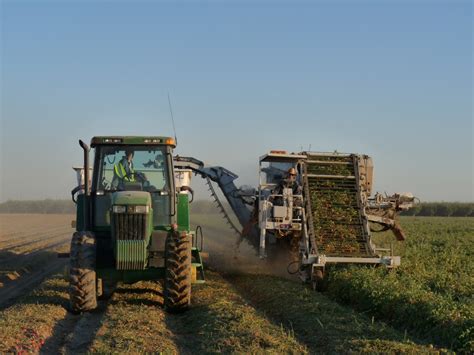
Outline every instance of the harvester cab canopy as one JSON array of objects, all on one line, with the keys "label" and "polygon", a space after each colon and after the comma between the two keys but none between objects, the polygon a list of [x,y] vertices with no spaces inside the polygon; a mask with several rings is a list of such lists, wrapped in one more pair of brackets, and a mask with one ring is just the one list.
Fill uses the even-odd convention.
[{"label": "harvester cab canopy", "polygon": [[279,150],[272,150],[268,153],[263,155],[259,158],[260,163],[263,162],[285,162],[292,161],[296,162],[300,160],[303,160],[307,158],[307,156],[303,154],[289,153],[287,151]]},{"label": "harvester cab canopy", "polygon": [[286,176],[287,172],[290,168],[295,168],[298,173],[300,171],[299,167],[300,163],[306,159],[306,155],[291,153],[281,150],[273,150],[259,158],[260,179],[259,184],[261,188],[269,187],[273,187]]}]

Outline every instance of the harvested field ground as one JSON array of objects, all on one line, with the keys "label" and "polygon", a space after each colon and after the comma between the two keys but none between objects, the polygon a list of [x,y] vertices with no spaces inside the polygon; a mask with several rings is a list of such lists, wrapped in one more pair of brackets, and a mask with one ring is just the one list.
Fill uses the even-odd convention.
[{"label": "harvested field ground", "polygon": [[[235,247],[238,237],[233,235],[215,215],[195,215],[192,222],[202,224],[206,236],[205,251],[209,252],[207,283],[193,287],[193,306],[188,312],[181,314],[168,314],[163,310],[162,289],[160,282],[141,282],[130,285],[120,284],[110,298],[99,302],[98,311],[83,315],[74,315],[67,312],[67,283],[58,272],[44,280],[39,287],[32,286],[24,290],[21,297],[15,297],[11,305],[0,310],[0,351],[24,351],[50,353],[121,352],[209,353],[226,352],[253,353],[262,352],[285,353],[370,352],[397,353],[401,352],[422,353],[446,352],[444,343],[432,345],[435,341],[410,327],[404,329],[394,318],[385,316],[375,308],[361,311],[358,304],[343,305],[348,300],[339,299],[333,288],[326,294],[315,293],[309,288],[283,275],[287,265],[270,265],[257,259],[253,250],[242,242],[238,252]],[[64,226],[68,241],[71,233],[69,216],[43,216],[41,221],[50,228]],[[451,227],[452,239],[466,239],[474,222],[472,218],[460,232],[455,222]],[[416,245],[423,245],[428,241],[419,239],[423,232],[408,231],[421,241]],[[345,288],[348,282],[342,276],[345,269],[336,273]],[[51,257],[42,260],[41,265],[45,268],[55,260]],[[403,253],[410,264],[410,249],[408,242]],[[403,220],[404,225],[420,227],[413,220]],[[0,215],[2,226],[10,215]],[[472,249],[472,240],[462,248]],[[451,348],[462,348],[453,343]],[[45,249],[53,242],[45,243]],[[22,215],[25,220],[30,216]],[[0,262],[2,269],[6,267]]]},{"label": "harvested field ground", "polygon": [[55,253],[68,251],[70,238],[73,231],[71,227],[71,220],[75,217],[70,215],[20,214],[0,214],[0,308],[4,308],[18,297],[39,284],[46,277],[56,272],[65,266],[65,261],[57,258]]}]

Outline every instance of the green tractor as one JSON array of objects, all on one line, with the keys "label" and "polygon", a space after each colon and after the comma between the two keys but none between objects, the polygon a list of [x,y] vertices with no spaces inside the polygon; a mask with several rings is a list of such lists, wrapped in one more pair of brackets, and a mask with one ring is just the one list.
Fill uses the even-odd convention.
[{"label": "green tractor", "polygon": [[97,299],[104,293],[104,285],[119,281],[132,283],[142,280],[163,280],[164,307],[171,312],[185,311],[191,303],[191,284],[204,282],[203,264],[200,253],[202,246],[202,231],[198,240],[196,232],[190,230],[189,208],[191,188],[184,186],[178,170],[174,169],[172,152],[176,145],[175,140],[168,137],[93,137],[90,147],[95,150],[91,177],[89,165],[89,145],[79,141],[84,153],[84,166],[80,168],[83,182],[71,192],[77,205],[76,231],[71,240],[69,275],[71,310],[76,313],[91,311],[97,307]]}]

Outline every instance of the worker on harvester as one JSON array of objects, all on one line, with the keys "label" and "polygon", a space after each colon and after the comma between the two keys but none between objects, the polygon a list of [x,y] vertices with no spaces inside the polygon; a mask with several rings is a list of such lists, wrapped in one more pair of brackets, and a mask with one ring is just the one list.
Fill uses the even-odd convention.
[{"label": "worker on harvester", "polygon": [[283,205],[283,192],[286,187],[292,190],[293,195],[301,195],[302,189],[296,178],[297,174],[296,168],[292,167],[288,169],[286,178],[281,179],[281,180],[272,192],[273,195],[277,195],[272,201],[274,205]]},{"label": "worker on harvester", "polygon": [[122,187],[124,182],[135,182],[135,172],[133,166],[133,161],[134,151],[130,149],[127,149],[124,156],[122,158],[118,163],[114,165],[114,174],[112,182],[112,188],[117,188],[122,185]]}]

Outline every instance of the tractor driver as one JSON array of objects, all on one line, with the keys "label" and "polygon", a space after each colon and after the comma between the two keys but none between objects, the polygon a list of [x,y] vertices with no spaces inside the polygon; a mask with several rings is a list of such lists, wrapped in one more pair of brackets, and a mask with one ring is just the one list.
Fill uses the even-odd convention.
[{"label": "tractor driver", "polygon": [[[283,188],[291,188],[293,195],[301,195],[302,189],[296,178],[297,172],[295,168],[291,167],[287,172],[287,177],[282,179],[276,187],[271,193],[277,195],[283,195]],[[283,205],[283,196],[275,196],[273,203],[275,205]]]},{"label": "tractor driver", "polygon": [[133,166],[133,162],[132,160],[134,155],[134,151],[128,147],[125,151],[125,155],[122,158],[120,162],[114,165],[114,174],[112,182],[112,188],[117,188],[125,182],[136,182],[135,172]]}]

